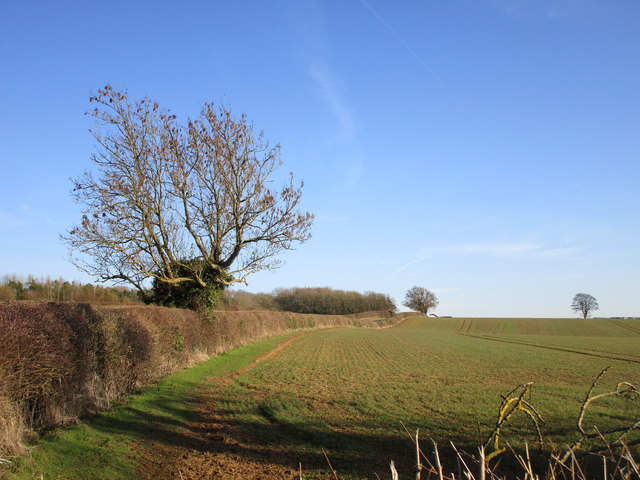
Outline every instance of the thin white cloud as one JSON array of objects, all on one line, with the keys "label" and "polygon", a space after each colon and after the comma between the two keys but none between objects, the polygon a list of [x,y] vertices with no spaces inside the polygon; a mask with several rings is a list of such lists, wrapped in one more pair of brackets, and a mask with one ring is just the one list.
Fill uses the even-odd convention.
[{"label": "thin white cloud", "polygon": [[533,5],[528,0],[485,0],[485,4],[492,8],[496,9],[503,13],[515,18],[521,18],[531,15]]},{"label": "thin white cloud", "polygon": [[299,2],[295,20],[300,39],[301,56],[307,68],[308,74],[335,123],[338,141],[332,146],[335,152],[334,157],[334,163],[341,173],[337,177],[350,186],[360,181],[365,173],[365,162],[358,136],[358,128],[357,115],[348,100],[348,92],[341,74],[333,68],[331,62],[331,51],[327,40],[328,34],[322,10],[322,5],[315,1]]},{"label": "thin white cloud", "polygon": [[7,229],[18,228],[27,225],[27,222],[13,215],[2,212],[0,212],[0,228]]},{"label": "thin white cloud", "polygon": [[461,244],[443,248],[448,253],[470,254],[489,255],[487,256],[501,257],[521,255],[525,253],[539,250],[542,245],[529,243],[491,243],[487,244]]},{"label": "thin white cloud", "polygon": [[558,257],[569,256],[581,252],[585,249],[577,246],[572,248],[564,248],[550,249],[546,249],[538,253],[538,256],[543,257]]},{"label": "thin white cloud", "polygon": [[327,63],[319,59],[307,60],[310,75],[318,87],[326,104],[336,120],[341,145],[340,149],[342,153],[336,160],[342,172],[340,178],[351,186],[355,184],[364,176],[365,164],[361,151],[360,143],[357,137],[357,127],[353,111],[343,97],[342,92],[341,82],[337,74],[331,69]]},{"label": "thin white cloud", "polygon": [[339,223],[351,221],[351,217],[345,216],[328,215],[326,214],[319,213],[315,215],[315,220],[319,222],[326,223]]},{"label": "thin white cloud", "polygon": [[440,253],[445,254],[480,255],[495,257],[552,257],[572,255],[582,250],[581,248],[549,248],[545,243],[516,242],[512,243],[497,242],[493,243],[465,244],[454,245],[432,249],[426,249],[430,256]]},{"label": "thin white cloud", "polygon": [[573,274],[558,275],[554,274],[553,276],[545,277],[549,280],[555,281],[566,280],[572,280],[581,279],[585,278],[584,274],[576,273],[571,273]]},{"label": "thin white cloud", "polygon": [[327,64],[318,60],[309,60],[308,62],[310,75],[318,87],[322,95],[324,100],[337,120],[340,130],[341,136],[345,139],[351,139],[355,137],[356,133],[356,129],[353,111],[347,104],[342,97],[339,81],[337,76]]},{"label": "thin white cloud", "polygon": [[490,8],[493,8],[515,19],[540,18],[546,18],[552,21],[568,18],[586,13],[595,14],[609,13],[616,10],[616,3],[590,0],[541,0],[537,1],[525,0],[484,0],[484,4]]},{"label": "thin white cloud", "polygon": [[436,256],[452,255],[461,256],[484,256],[500,258],[541,258],[564,257],[575,255],[585,249],[579,247],[551,248],[543,243],[517,242],[511,243],[496,242],[494,243],[459,244],[440,247],[428,247],[419,251],[414,259],[402,265],[391,273],[390,278],[394,278],[404,271],[414,265]]},{"label": "thin white cloud", "polygon": [[321,4],[315,1],[297,2],[292,13],[299,39],[299,45],[301,56],[307,68],[309,75],[316,86],[323,100],[336,120],[342,137],[348,140],[354,138],[357,130],[354,112],[345,99],[345,90],[342,78],[331,65],[331,52],[327,39],[328,35],[325,18]]},{"label": "thin white cloud", "polygon": [[460,101],[457,97],[448,87],[445,83],[426,62],[409,44],[398,32],[395,28],[392,27],[366,0],[361,0],[362,4],[369,10],[376,19],[390,31],[403,46],[406,50],[420,65],[426,69],[429,73],[447,92],[450,95],[457,101]]},{"label": "thin white cloud", "polygon": [[459,288],[456,287],[452,288],[439,288],[433,289],[433,292],[436,293],[440,294],[453,292],[458,291],[461,289]]},{"label": "thin white cloud", "polygon": [[421,262],[427,258],[421,258],[416,260],[406,263],[393,271],[389,276],[390,280],[396,277],[401,273],[406,270],[413,265]]}]

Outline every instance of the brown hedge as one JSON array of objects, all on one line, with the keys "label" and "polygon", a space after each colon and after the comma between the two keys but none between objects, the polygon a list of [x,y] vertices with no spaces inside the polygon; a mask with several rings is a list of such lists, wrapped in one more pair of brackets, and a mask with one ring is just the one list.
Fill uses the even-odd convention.
[{"label": "brown hedge", "polygon": [[338,326],[354,326],[377,327],[393,325],[406,315],[394,316],[389,312],[371,312],[348,316],[299,314],[273,311],[216,312],[213,318],[203,317],[192,311],[148,306],[109,306],[78,303],[0,302],[0,438],[0,455],[12,455],[22,451],[21,438],[27,432],[75,421],[81,416],[108,408],[113,401],[136,389],[148,385],[162,377],[199,362],[213,355],[274,335],[298,329],[323,328]]}]

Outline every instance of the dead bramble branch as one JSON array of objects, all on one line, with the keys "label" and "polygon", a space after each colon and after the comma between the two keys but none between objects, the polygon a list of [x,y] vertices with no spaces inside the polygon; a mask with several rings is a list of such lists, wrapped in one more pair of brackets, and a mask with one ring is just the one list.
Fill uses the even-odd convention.
[{"label": "dead bramble branch", "polygon": [[543,441],[540,427],[540,423],[545,423],[543,419],[533,406],[525,400],[525,396],[531,392],[532,381],[518,386],[506,395],[502,395],[502,402],[500,406],[495,426],[488,438],[483,447],[485,451],[493,444],[493,450],[486,456],[485,460],[487,463],[508,449],[500,446],[500,439],[502,430],[508,423],[514,413],[518,411],[524,412],[531,420],[535,427],[539,443],[542,447]]},{"label": "dead bramble branch", "polygon": [[[628,382],[619,382],[613,390],[596,395],[592,395],[599,381],[609,369],[611,367],[606,367],[596,378],[589,389],[582,404],[577,421],[577,427],[580,437],[569,447],[560,460],[563,463],[567,462],[571,457],[581,458],[587,455],[604,451],[609,451],[611,455],[614,450],[640,444],[640,438],[627,442],[628,436],[631,432],[640,429],[640,421],[636,421],[622,426],[602,431],[595,427],[593,433],[587,433],[583,425],[587,410],[593,403],[604,398],[611,397],[620,397],[632,400],[640,398],[640,392],[635,384]],[[603,444],[578,453],[577,451],[582,448],[585,443],[594,439],[598,439],[602,440]],[[617,434],[616,438],[608,439],[605,435],[612,435]]]}]

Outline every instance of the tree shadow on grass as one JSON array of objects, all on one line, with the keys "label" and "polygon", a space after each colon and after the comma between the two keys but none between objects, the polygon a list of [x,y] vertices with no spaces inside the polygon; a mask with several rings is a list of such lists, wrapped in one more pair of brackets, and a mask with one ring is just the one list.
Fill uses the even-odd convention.
[{"label": "tree shadow on grass", "polygon": [[[86,424],[85,428],[99,432],[103,437],[113,439],[103,445],[95,445],[86,456],[86,462],[104,458],[112,448],[111,442],[116,442],[120,439],[129,440],[152,449],[159,445],[163,446],[165,451],[177,452],[186,451],[203,455],[226,453],[255,464],[277,464],[297,471],[300,463],[305,471],[318,470],[330,472],[323,451],[326,451],[333,466],[342,477],[369,478],[376,472],[383,478],[389,470],[389,461],[394,460],[401,474],[408,475],[412,470],[415,462],[412,443],[408,437],[399,440],[397,433],[365,433],[359,425],[349,425],[339,430],[331,429],[326,425],[308,422],[296,423],[281,423],[274,421],[255,421],[235,420],[224,414],[210,418],[174,401],[160,398],[154,403],[152,412],[129,406],[120,407],[117,412],[111,412],[94,418]],[[61,437],[58,441],[61,449],[72,448],[73,441]],[[175,457],[166,460],[175,461]]]},{"label": "tree shadow on grass", "polygon": [[[176,452],[188,452],[202,457],[229,454],[241,462],[245,461],[254,465],[277,465],[296,471],[301,463],[305,471],[323,471],[327,476],[330,472],[324,452],[341,478],[373,478],[376,474],[383,478],[389,478],[389,462],[393,460],[402,478],[411,478],[416,462],[414,444],[400,424],[386,428],[379,421],[376,429],[345,419],[338,428],[318,420],[298,415],[289,419],[273,413],[259,403],[251,416],[233,417],[244,408],[239,401],[226,399],[224,408],[214,408],[222,403],[220,398],[208,396],[196,409],[197,402],[189,399],[176,400],[159,394],[153,401],[152,407],[145,410],[134,403],[91,419],[84,428],[100,432],[105,440],[103,444],[95,445],[83,452],[84,462],[105,461],[121,438],[145,446],[152,451],[159,450],[170,453],[164,460],[165,478],[175,478],[180,457]],[[441,425],[431,431],[437,431],[440,456],[445,470],[460,474],[461,466],[449,441],[453,441],[458,449],[477,456],[479,440],[465,439],[452,428],[451,436],[444,433]],[[431,425],[426,418],[421,431],[421,448],[431,461],[435,462],[433,454],[434,446],[424,425]],[[507,460],[512,454],[506,454],[501,462],[506,470],[513,470],[516,465],[515,460]],[[73,440],[60,438],[60,449],[74,449]],[[105,468],[105,475],[99,478],[116,478],[106,473],[109,468],[118,469],[118,459],[114,457],[113,465]],[[561,429],[553,434],[566,435],[572,431]],[[515,452],[524,455],[524,447]],[[536,447],[531,447],[531,453],[536,454]],[[545,462],[536,460],[543,468]]]},{"label": "tree shadow on grass", "polygon": [[[337,428],[321,422],[303,418],[292,421],[284,421],[257,406],[259,416],[248,415],[246,419],[233,417],[233,413],[241,410],[243,406],[227,399],[225,408],[212,411],[209,416],[191,408],[192,404],[159,397],[153,404],[153,412],[130,406],[121,407],[117,414],[100,415],[87,426],[115,438],[123,437],[153,449],[162,446],[165,452],[187,452],[201,456],[229,454],[242,461],[254,464],[277,465],[296,471],[301,463],[305,471],[323,471],[327,476],[330,472],[324,451],[341,478],[374,478],[376,473],[381,478],[389,477],[389,462],[393,460],[402,478],[410,478],[415,472],[415,446],[401,425],[371,430],[368,426],[346,420]],[[461,466],[449,441],[454,441],[458,450],[477,455],[479,443],[452,436],[447,438],[438,438],[440,458],[446,471],[459,473]],[[429,432],[421,428],[421,448],[430,461],[435,462],[433,454],[434,446],[429,437]],[[167,472],[177,472],[178,453],[165,459]],[[94,457],[101,458],[100,447],[96,447]],[[214,406],[220,400],[209,397]]]}]

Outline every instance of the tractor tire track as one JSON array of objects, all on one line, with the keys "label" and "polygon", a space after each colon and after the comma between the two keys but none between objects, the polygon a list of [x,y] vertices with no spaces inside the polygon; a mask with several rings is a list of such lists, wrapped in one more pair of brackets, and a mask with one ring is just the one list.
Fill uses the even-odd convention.
[{"label": "tractor tire track", "polygon": [[622,322],[617,321],[612,319],[607,320],[613,324],[621,328],[625,329],[634,333],[640,335],[640,329],[627,325]]},{"label": "tractor tire track", "polygon": [[614,360],[640,364],[640,360],[620,357],[612,355],[608,355],[603,353],[593,353],[559,347],[554,346],[544,345],[505,339],[471,334],[460,334],[467,336],[483,340],[526,346],[569,353],[598,358],[602,358]]}]

